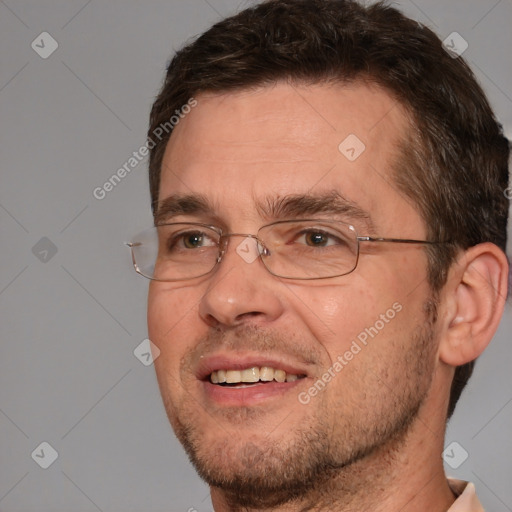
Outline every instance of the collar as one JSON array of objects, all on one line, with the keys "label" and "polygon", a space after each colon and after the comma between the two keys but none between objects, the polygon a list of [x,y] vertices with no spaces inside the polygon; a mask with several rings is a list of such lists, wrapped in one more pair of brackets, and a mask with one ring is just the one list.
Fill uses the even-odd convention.
[{"label": "collar", "polygon": [[451,489],[458,497],[447,512],[485,512],[481,504],[476,495],[475,487],[473,483],[448,478],[448,483]]}]

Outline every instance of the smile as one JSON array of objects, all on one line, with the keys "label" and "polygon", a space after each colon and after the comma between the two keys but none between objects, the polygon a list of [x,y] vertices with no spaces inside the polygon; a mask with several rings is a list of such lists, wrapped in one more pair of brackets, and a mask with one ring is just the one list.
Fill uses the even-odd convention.
[{"label": "smile", "polygon": [[288,373],[281,369],[264,366],[254,366],[243,370],[231,369],[221,369],[214,371],[210,374],[210,383],[229,386],[230,385],[264,383],[275,381],[280,383],[287,382],[293,382],[305,376],[292,373]]}]

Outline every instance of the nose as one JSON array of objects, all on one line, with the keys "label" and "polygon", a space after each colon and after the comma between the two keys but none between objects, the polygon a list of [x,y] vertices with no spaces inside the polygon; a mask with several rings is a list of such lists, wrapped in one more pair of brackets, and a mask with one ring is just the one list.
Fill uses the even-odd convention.
[{"label": "nose", "polygon": [[226,326],[235,326],[246,322],[261,323],[274,321],[282,315],[284,309],[282,300],[280,296],[280,280],[268,272],[259,258],[258,241],[254,235],[239,234],[235,233],[225,238],[221,253],[221,260],[209,278],[208,287],[200,302],[199,309],[200,317],[211,327]]}]

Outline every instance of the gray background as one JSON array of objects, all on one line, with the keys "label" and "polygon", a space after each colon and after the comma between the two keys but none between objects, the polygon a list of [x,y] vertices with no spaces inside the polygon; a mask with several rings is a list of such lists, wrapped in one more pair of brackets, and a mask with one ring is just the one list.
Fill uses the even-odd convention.
[{"label": "gray background", "polygon": [[[145,367],[132,352],[146,336],[145,309],[147,282],[132,272],[128,249],[122,243],[151,223],[145,159],[102,200],[93,198],[93,188],[100,187],[144,143],[150,106],[162,82],[165,65],[174,50],[220,18],[252,3],[233,0],[100,1],[96,0],[0,0],[0,129],[1,159],[0,216],[2,252],[0,270],[1,351],[0,360],[0,511],[28,511],[211,511],[208,491],[194,473],[170,429],[160,399],[152,366]],[[448,428],[446,444],[456,441],[470,456],[456,471],[446,467],[451,475],[474,481],[484,506],[490,511],[512,511],[512,423],[511,348],[512,316],[509,304],[497,336],[481,360]],[[455,30],[470,44],[464,55],[475,70],[510,138],[512,134],[512,74],[510,65],[512,0],[403,0],[395,3],[413,17],[432,27],[443,39]],[[30,455],[45,440],[60,454],[48,469],[41,469]],[[50,33],[60,46],[45,60],[30,45],[44,30]]]}]

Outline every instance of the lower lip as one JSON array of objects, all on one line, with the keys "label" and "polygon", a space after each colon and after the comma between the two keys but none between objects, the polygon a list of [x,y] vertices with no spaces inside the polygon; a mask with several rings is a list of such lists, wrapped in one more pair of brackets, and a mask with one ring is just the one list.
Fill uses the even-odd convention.
[{"label": "lower lip", "polygon": [[219,405],[232,406],[245,406],[254,405],[269,399],[281,396],[294,389],[305,379],[299,379],[292,382],[286,382],[280,383],[275,381],[263,384],[258,384],[245,387],[230,387],[217,385],[207,381],[203,381],[203,388],[208,398]]}]

